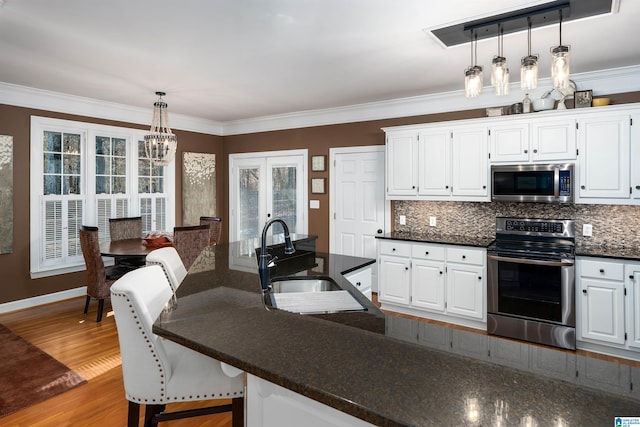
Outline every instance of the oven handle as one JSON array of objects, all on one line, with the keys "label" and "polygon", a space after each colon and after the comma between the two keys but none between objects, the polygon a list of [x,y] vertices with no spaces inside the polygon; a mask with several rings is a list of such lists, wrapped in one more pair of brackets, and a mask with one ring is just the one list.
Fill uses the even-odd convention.
[{"label": "oven handle", "polygon": [[486,256],[489,260],[511,262],[525,264],[542,265],[546,266],[550,266],[569,267],[574,265],[574,261],[553,261],[533,260],[521,258],[516,258],[491,255]]}]

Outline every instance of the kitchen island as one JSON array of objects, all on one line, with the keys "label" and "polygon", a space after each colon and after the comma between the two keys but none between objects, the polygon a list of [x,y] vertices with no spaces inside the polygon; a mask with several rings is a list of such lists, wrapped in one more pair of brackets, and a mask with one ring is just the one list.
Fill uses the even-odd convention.
[{"label": "kitchen island", "polygon": [[[385,316],[370,304],[364,312],[312,316],[267,309],[263,304],[257,268],[251,246],[243,242],[207,247],[193,266],[178,291],[178,308],[162,314],[154,325],[154,332],[244,371],[254,376],[375,425],[388,426],[519,425],[527,420],[542,425],[594,426],[611,425],[615,416],[640,416],[640,401],[592,390],[500,366],[403,342],[383,334]],[[374,260],[318,253],[315,264],[294,274],[330,276],[346,290],[358,292],[341,276],[369,264]],[[237,258],[253,260],[254,265],[238,262]],[[291,271],[274,273],[289,275]]]}]

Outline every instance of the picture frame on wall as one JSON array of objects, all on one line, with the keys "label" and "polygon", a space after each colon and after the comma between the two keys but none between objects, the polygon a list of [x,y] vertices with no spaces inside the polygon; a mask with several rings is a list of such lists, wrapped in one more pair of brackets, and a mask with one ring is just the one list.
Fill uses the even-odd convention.
[{"label": "picture frame on wall", "polygon": [[592,90],[583,90],[581,91],[575,91],[574,96],[575,108],[580,108],[591,107],[593,95],[592,94]]},{"label": "picture frame on wall", "polygon": [[314,156],[311,156],[311,171],[314,172],[322,172],[326,170],[326,156],[324,155],[318,155]]},{"label": "picture frame on wall", "polygon": [[311,193],[316,194],[323,194],[326,192],[325,185],[325,178],[312,178],[311,183]]}]

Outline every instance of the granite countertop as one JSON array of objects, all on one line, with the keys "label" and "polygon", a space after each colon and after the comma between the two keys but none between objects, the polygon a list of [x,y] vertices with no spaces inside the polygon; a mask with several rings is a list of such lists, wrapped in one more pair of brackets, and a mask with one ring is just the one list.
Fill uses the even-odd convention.
[{"label": "granite countertop", "polygon": [[416,242],[446,244],[479,247],[487,248],[495,239],[496,237],[460,235],[432,233],[408,232],[404,231],[397,231],[375,236],[376,238],[383,239],[402,240]]},{"label": "granite countertop", "polygon": [[[374,307],[366,312],[337,315],[304,316],[278,310],[267,310],[263,305],[255,258],[246,255],[247,246],[233,243],[207,248],[198,259],[178,290],[178,306],[176,310],[162,313],[154,325],[155,333],[293,391],[379,426],[496,425],[498,401],[508,405],[508,419],[503,416],[501,425],[520,424],[520,420],[533,417],[539,425],[597,426],[611,424],[614,416],[640,416],[640,402],[472,359],[411,344],[387,336],[383,333],[384,315]],[[299,275],[329,275],[346,287],[350,286],[342,276],[343,272],[369,264],[374,260],[317,253],[317,265],[295,273]],[[477,415],[477,422],[470,422],[470,411]]]},{"label": "granite countertop", "polygon": [[636,261],[640,261],[640,247],[618,246],[600,245],[578,244],[575,248],[575,256],[587,256],[622,259]]}]

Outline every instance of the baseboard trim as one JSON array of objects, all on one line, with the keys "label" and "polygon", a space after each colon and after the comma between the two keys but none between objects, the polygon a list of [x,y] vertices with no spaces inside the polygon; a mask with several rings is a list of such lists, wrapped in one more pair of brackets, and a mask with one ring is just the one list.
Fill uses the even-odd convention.
[{"label": "baseboard trim", "polygon": [[76,288],[49,294],[19,300],[6,303],[0,304],[0,314],[2,314],[24,309],[31,308],[41,305],[62,301],[68,299],[86,295],[86,286]]}]

